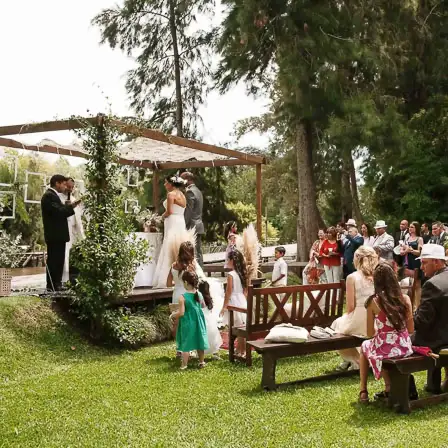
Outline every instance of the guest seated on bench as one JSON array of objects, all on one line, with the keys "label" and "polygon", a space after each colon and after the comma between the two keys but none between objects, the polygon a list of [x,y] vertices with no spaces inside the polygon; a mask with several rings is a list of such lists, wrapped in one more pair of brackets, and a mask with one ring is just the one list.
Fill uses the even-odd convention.
[{"label": "guest seated on bench", "polygon": [[[373,272],[378,263],[378,257],[375,251],[370,247],[366,246],[362,246],[355,251],[354,261],[354,265],[357,271],[349,275],[346,282],[346,313],[334,321],[331,327],[337,333],[367,338],[367,313],[364,305],[368,297],[372,296],[374,292],[373,281]],[[340,365],[336,370],[359,369],[359,353],[357,348],[340,350],[339,352],[344,361]]]},{"label": "guest seated on bench", "polygon": [[[446,258],[443,246],[435,244],[427,244],[423,246],[421,254],[421,266],[427,280],[422,287],[421,298],[421,303],[414,316],[415,332],[413,339],[414,345],[430,347],[434,353],[438,353],[440,349],[448,347],[448,269],[446,266]],[[440,393],[440,369],[433,372],[434,376],[433,381],[429,378],[427,390],[434,393]],[[442,391],[448,391],[448,382],[447,373],[445,370],[445,381],[442,386]]]},{"label": "guest seated on bench", "polygon": [[388,263],[380,263],[376,268],[373,276],[375,294],[366,301],[367,315],[367,336],[374,336],[372,340],[364,341],[361,348],[360,365],[360,388],[359,401],[364,404],[369,402],[367,387],[368,370],[370,365],[377,380],[382,376],[385,384],[385,391],[375,395],[376,398],[387,398],[390,390],[390,382],[387,372],[381,369],[383,359],[407,357],[413,353],[411,340],[409,334],[413,332],[414,326],[411,301],[407,295],[403,295],[393,268]]}]

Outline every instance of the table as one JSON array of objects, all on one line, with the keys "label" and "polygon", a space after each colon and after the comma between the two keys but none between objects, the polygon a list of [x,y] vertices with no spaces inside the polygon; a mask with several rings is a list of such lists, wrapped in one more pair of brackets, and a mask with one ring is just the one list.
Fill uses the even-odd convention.
[{"label": "table", "polygon": [[148,241],[149,247],[147,254],[148,262],[141,264],[137,269],[134,282],[134,288],[143,287],[153,287],[152,283],[157,263],[158,258],[162,244],[163,234],[161,233],[132,232],[132,234],[138,239]]}]

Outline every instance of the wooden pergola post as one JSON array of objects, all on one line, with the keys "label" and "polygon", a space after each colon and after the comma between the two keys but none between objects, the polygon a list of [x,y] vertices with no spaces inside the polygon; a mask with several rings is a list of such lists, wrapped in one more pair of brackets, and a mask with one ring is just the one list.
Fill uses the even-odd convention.
[{"label": "wooden pergola post", "polygon": [[258,236],[259,241],[263,240],[262,239],[262,164],[258,163],[256,166],[256,209],[257,217],[256,228]]},{"label": "wooden pergola post", "polygon": [[159,205],[160,200],[159,183],[159,171],[156,169],[154,169],[153,172],[152,185],[153,189],[152,194],[152,199],[155,213],[159,212],[160,203]]}]

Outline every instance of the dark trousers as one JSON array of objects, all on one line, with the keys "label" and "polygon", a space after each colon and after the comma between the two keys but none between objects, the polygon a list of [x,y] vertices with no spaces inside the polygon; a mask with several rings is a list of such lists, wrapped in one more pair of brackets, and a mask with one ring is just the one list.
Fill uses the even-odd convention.
[{"label": "dark trousers", "polygon": [[66,242],[47,242],[47,289],[51,290],[60,288],[62,283],[62,277],[65,258]]},{"label": "dark trousers", "polygon": [[202,235],[196,235],[196,241],[195,246],[196,258],[198,263],[202,268],[203,266],[203,262],[202,245],[202,241],[201,239]]}]

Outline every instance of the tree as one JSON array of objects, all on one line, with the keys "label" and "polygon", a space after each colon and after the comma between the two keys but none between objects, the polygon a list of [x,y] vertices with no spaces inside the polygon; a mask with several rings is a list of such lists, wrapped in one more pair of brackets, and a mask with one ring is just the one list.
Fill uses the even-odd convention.
[{"label": "tree", "polygon": [[215,32],[209,27],[204,29],[204,17],[214,10],[214,0],[124,0],[123,6],[117,6],[103,10],[91,21],[101,29],[101,43],[107,42],[112,49],[118,47],[129,55],[136,54],[137,67],[129,71],[126,84],[126,88],[132,100],[131,106],[139,113],[149,112],[148,125],[171,133],[175,128],[178,136],[194,136],[197,130],[198,108],[204,101],[210,74],[210,47]]}]

